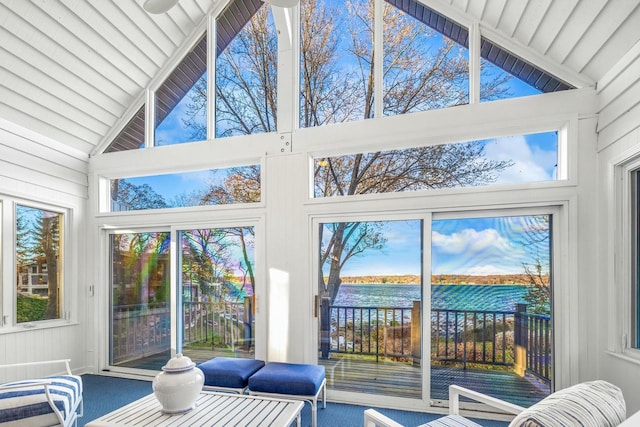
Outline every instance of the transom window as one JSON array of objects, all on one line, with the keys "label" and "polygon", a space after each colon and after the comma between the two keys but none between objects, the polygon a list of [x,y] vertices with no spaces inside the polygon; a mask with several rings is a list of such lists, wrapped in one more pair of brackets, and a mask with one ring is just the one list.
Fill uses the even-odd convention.
[{"label": "transom window", "polygon": [[550,181],[558,179],[558,132],[546,132],[441,145],[318,158],[314,159],[314,198],[363,194],[398,192],[432,189],[468,187]]},{"label": "transom window", "polygon": [[259,164],[222,169],[215,169],[192,172],[110,179],[110,202],[108,210],[112,212],[200,206],[220,205],[259,202],[261,198],[261,181]]}]

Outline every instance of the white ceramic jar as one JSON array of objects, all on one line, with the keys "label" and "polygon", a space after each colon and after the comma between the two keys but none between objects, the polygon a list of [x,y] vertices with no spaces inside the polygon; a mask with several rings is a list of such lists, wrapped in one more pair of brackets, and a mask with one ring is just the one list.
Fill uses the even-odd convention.
[{"label": "white ceramic jar", "polygon": [[152,386],[154,394],[162,406],[162,412],[170,414],[178,414],[187,412],[194,408],[198,396],[202,389],[204,382],[204,376],[202,372],[190,358],[178,353],[176,356],[169,360],[160,373],[156,375],[153,381]]}]

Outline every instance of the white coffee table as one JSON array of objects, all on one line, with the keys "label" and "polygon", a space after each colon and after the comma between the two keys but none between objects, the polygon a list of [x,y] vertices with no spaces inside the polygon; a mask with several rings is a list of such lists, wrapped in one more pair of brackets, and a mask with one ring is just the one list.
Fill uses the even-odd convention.
[{"label": "white coffee table", "polygon": [[86,424],[87,427],[149,427],[195,425],[204,427],[223,426],[240,426],[244,427],[255,426],[289,427],[296,420],[297,427],[301,426],[301,411],[304,404],[302,401],[295,401],[271,398],[203,391],[198,398],[194,409],[186,413],[178,415],[163,414],[159,403],[153,394],[142,398]]}]

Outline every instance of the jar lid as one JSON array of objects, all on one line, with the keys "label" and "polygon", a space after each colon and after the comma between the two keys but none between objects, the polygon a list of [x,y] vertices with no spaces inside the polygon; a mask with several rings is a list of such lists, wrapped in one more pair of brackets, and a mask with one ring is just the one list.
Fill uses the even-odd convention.
[{"label": "jar lid", "polygon": [[162,370],[166,372],[178,372],[187,371],[193,369],[196,365],[188,356],[184,356],[179,352],[176,356],[170,359],[165,366],[162,367]]}]

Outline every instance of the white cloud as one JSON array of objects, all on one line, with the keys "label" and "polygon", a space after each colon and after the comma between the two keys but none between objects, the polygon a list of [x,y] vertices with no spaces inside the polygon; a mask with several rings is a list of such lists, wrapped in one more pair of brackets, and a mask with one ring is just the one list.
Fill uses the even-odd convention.
[{"label": "white cloud", "polygon": [[494,229],[476,230],[468,228],[452,234],[448,235],[441,234],[436,231],[432,232],[432,245],[442,253],[449,254],[463,254],[466,256],[473,256],[473,254],[491,249],[492,251],[508,249],[511,246],[509,240],[500,235],[498,231]]},{"label": "white cloud", "polygon": [[505,183],[532,182],[554,180],[554,175],[548,170],[556,163],[557,155],[554,150],[543,150],[538,147],[531,148],[524,136],[509,137],[497,139],[490,142],[486,145],[485,150],[486,155],[489,159],[501,161],[506,160],[514,161],[514,165],[503,171],[497,179],[496,184]]}]

